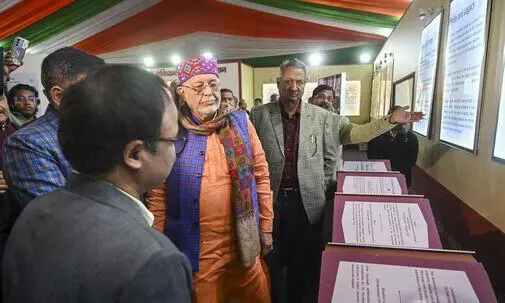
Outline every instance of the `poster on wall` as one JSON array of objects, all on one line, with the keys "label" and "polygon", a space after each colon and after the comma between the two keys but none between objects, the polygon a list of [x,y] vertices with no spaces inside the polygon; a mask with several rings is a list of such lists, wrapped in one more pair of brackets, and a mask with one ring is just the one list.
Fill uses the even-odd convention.
[{"label": "poster on wall", "polygon": [[277,83],[264,83],[262,89],[263,104],[269,103],[270,101],[270,96],[273,94],[278,94],[278,90]]},{"label": "poster on wall", "polygon": [[[232,90],[235,96],[240,96],[240,70],[238,62],[233,62],[229,63],[219,63],[218,66],[220,82],[220,88],[227,88]],[[177,79],[177,74],[176,67],[168,67],[166,68],[148,68],[147,70],[159,76],[169,85],[171,81]]]},{"label": "poster on wall", "polygon": [[494,145],[493,152],[493,159],[501,162],[505,163],[505,54],[503,58],[504,62],[502,72],[502,78],[501,82],[502,82],[500,103],[499,107],[498,120],[496,128],[496,132]]},{"label": "poster on wall", "polygon": [[380,68],[378,65],[374,65],[374,70],[372,84],[372,91],[371,104],[370,115],[371,117],[376,119],[380,118],[379,113],[378,115],[379,110],[380,96],[380,89],[381,77]]},{"label": "poster on wall", "polygon": [[416,92],[416,96],[414,104],[414,111],[424,113],[424,119],[420,120],[419,122],[413,123],[412,130],[424,136],[429,137],[432,114],[433,102],[435,92],[436,74],[438,59],[441,27],[442,13],[439,13],[423,30],[421,36],[421,47],[418,64],[418,74]]},{"label": "poster on wall", "polygon": [[340,107],[340,114],[346,116],[359,116],[360,114],[361,80],[355,81],[346,81],[345,93],[345,97],[342,101]]},{"label": "poster on wall", "polygon": [[393,81],[393,76],[394,60],[390,53],[389,57],[384,60],[386,60],[385,69],[385,75],[384,86],[385,84],[384,90],[385,88],[384,102],[383,111],[381,112],[381,116],[387,115],[388,112],[391,107],[392,87]]},{"label": "poster on wall", "polygon": [[412,73],[397,81],[393,85],[393,106],[401,106],[403,107],[408,106],[412,107],[414,91],[415,73]]},{"label": "poster on wall", "polygon": [[444,87],[444,92],[441,125],[440,140],[445,143],[475,153],[476,147],[480,101],[482,92],[483,72],[485,63],[489,13],[488,0],[453,0],[450,5],[448,36],[445,58]]}]

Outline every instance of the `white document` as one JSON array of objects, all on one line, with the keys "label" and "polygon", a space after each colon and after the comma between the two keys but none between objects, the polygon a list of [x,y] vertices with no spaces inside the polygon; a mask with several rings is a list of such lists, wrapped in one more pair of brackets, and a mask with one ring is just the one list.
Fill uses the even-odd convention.
[{"label": "white document", "polygon": [[368,161],[344,161],[343,171],[358,171],[379,172],[386,172],[388,171],[384,162]]},{"label": "white document", "polygon": [[376,202],[364,202],[346,201],[344,207],[342,222],[345,243],[358,244],[384,245],[388,246],[415,247],[429,248],[428,231],[427,224],[418,204],[408,203]]},{"label": "white document", "polygon": [[448,33],[448,38],[445,57],[443,106],[441,120],[440,140],[457,145],[469,150],[475,150],[476,132],[481,94],[483,66],[486,55],[486,27],[488,0],[455,0],[450,2],[450,11]]},{"label": "white document", "polygon": [[425,268],[367,263],[350,262],[342,261],[339,265],[332,299],[332,303],[480,303],[465,271]]},{"label": "white document", "polygon": [[429,125],[431,118],[432,109],[436,76],[436,72],[438,60],[440,33],[442,14],[440,13],[431,21],[429,25],[424,28],[421,35],[421,48],[419,56],[418,67],[416,95],[414,106],[414,111],[419,111],[424,113],[425,117],[421,120],[419,122],[413,123],[413,130],[423,135],[427,136],[429,131]]},{"label": "white document", "polygon": [[401,187],[397,178],[396,177],[358,176],[346,176],[344,180],[343,187],[343,193],[350,194],[365,194],[388,195],[402,195]]}]

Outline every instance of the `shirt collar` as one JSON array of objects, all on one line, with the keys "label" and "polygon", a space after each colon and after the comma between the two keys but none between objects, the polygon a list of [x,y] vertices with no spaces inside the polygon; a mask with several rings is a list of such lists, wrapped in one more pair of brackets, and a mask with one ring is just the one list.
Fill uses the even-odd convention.
[{"label": "shirt collar", "polygon": [[[280,102],[278,102],[281,109],[281,113],[283,117],[289,118],[289,116],[285,109],[283,104]],[[300,100],[296,109],[294,117],[295,116],[299,116],[301,112],[301,105],[303,101],[301,100]]]},{"label": "shirt collar", "polygon": [[[134,197],[125,191],[113,184],[109,182],[109,184],[113,185],[116,189],[128,197],[135,202],[135,204],[142,215],[145,219],[147,221],[148,225],[152,227],[154,220],[154,216],[140,200]],[[73,173],[81,175],[80,174],[80,172],[76,171],[77,170],[72,170]]]},{"label": "shirt collar", "polygon": [[128,197],[135,202],[142,215],[146,220],[148,224],[148,225],[152,227],[154,220],[154,216],[140,200],[134,197],[125,191],[116,186],[116,190],[117,189]]}]

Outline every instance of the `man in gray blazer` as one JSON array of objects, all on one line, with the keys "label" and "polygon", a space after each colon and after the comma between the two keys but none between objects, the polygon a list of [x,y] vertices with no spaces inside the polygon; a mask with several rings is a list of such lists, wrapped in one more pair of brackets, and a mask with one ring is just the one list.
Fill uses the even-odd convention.
[{"label": "man in gray blazer", "polygon": [[423,115],[406,112],[404,108],[381,120],[364,126],[355,126],[349,123],[342,123],[342,117],[315,105],[302,103],[301,99],[307,78],[307,66],[297,58],[282,63],[278,82],[280,101],[253,108],[251,118],[265,151],[271,178],[271,187],[274,194],[274,217],[273,249],[266,259],[272,280],[272,301],[276,303],[317,302],[320,266],[323,243],[323,213],[327,198],[330,202],[335,190],[335,174],[337,163],[337,148],[342,144],[367,141],[389,129],[399,122],[418,120]]},{"label": "man in gray blazer", "polygon": [[191,302],[191,268],[189,262],[164,235],[151,228],[153,217],[140,200],[142,193],[164,181],[171,170],[179,144],[176,108],[168,95],[160,78],[140,69],[126,66],[107,66],[88,74],[85,80],[68,88],[65,92],[59,110],[60,122],[58,138],[64,154],[74,169],[65,187],[36,199],[26,207],[17,221],[8,240],[3,262],[3,298],[6,303],[57,302]]},{"label": "man in gray blazer", "polygon": [[279,80],[280,101],[253,108],[251,114],[251,120],[256,128],[266,154],[271,178],[271,187],[274,194],[274,248],[271,254],[266,258],[271,276],[273,302],[309,302],[317,299],[318,285],[322,246],[322,216],[327,194],[331,195],[335,184],[336,152],[332,137],[332,117],[330,112],[313,105],[301,102],[307,77],[307,68],[303,62],[295,59],[282,63],[281,68],[281,76]]}]

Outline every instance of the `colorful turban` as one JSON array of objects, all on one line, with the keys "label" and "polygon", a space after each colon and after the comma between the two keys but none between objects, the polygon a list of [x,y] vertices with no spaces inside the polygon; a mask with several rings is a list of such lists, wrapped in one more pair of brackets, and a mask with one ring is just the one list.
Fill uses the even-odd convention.
[{"label": "colorful turban", "polygon": [[197,56],[189,59],[185,61],[178,65],[177,69],[177,73],[180,84],[182,84],[194,76],[204,74],[214,74],[219,77],[218,72],[217,60],[214,58],[206,58],[202,56]]}]

